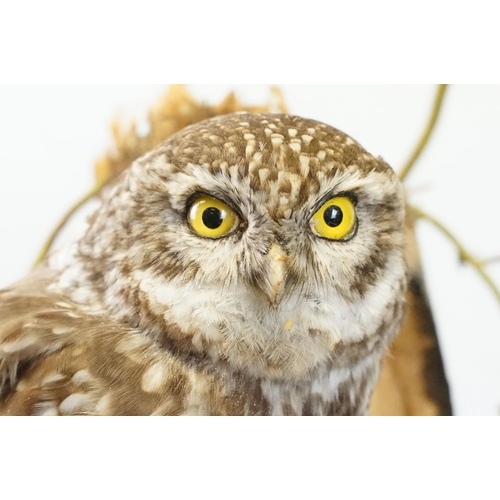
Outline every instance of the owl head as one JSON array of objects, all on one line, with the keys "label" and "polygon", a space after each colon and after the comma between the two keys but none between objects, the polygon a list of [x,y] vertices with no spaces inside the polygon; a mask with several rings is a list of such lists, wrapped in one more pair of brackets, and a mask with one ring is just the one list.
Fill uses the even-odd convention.
[{"label": "owl head", "polygon": [[383,160],[373,157],[347,135],[323,123],[289,115],[237,113],[212,119],[187,127],[131,166],[113,188],[108,191],[102,204],[90,220],[89,229],[79,244],[78,256],[86,278],[79,286],[88,292],[89,301],[100,305],[101,312],[125,321],[190,362],[228,367],[255,376],[295,381],[329,369],[361,365],[368,356],[378,355],[399,330],[405,285],[405,269],[403,256],[404,206],[402,187],[396,175]]}]

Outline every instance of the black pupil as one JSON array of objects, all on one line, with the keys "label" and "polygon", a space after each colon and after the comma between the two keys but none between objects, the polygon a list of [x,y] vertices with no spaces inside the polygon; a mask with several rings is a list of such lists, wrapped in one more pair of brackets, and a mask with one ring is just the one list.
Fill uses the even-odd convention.
[{"label": "black pupil", "polygon": [[208,228],[213,230],[218,229],[222,225],[224,218],[223,213],[219,209],[215,208],[207,208],[203,213],[202,218],[204,225]]},{"label": "black pupil", "polygon": [[338,227],[342,223],[343,219],[343,213],[341,209],[337,206],[332,206],[328,207],[325,211],[324,215],[324,219],[326,223],[329,227]]}]

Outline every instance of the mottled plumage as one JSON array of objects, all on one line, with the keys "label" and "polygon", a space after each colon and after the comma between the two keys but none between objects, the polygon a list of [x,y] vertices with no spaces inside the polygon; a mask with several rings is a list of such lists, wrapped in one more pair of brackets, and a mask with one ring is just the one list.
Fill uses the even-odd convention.
[{"label": "mottled plumage", "polygon": [[[0,294],[0,414],[177,415],[365,415],[385,350],[401,325],[406,280],[403,255],[404,207],[402,188],[395,174],[383,160],[373,157],[343,133],[319,122],[286,115],[234,114],[212,119],[184,129],[134,164],[104,193],[101,206],[90,219],[88,228],[64,266],[44,264],[23,281]],[[199,236],[187,223],[189,204],[199,195],[209,195],[230,207],[237,215],[238,225],[230,234],[217,240]],[[311,218],[326,201],[340,195],[354,201],[357,220],[355,230],[344,242],[324,239],[314,232]]]}]

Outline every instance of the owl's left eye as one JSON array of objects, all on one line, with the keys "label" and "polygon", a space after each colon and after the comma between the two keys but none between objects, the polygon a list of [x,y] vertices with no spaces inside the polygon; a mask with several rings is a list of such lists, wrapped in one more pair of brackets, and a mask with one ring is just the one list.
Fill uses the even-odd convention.
[{"label": "owl's left eye", "polygon": [[195,233],[203,237],[216,239],[221,238],[231,233],[237,225],[239,221],[238,217],[232,209],[222,202],[217,199],[207,195],[203,195],[195,199],[188,211],[188,221],[191,228]]},{"label": "owl's left eye", "polygon": [[356,222],[356,213],[354,204],[352,200],[344,195],[330,200],[321,207],[314,215],[312,220],[314,231],[320,236],[327,239],[340,241],[345,240],[354,233]]}]

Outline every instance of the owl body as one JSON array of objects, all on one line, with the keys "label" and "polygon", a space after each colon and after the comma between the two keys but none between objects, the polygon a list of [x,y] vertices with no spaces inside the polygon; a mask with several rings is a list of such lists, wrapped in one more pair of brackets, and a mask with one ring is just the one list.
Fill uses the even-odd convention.
[{"label": "owl body", "polygon": [[380,159],[372,157],[344,133],[321,123],[287,115],[236,114],[220,117],[188,127],[133,164],[105,194],[70,260],[60,268],[43,265],[25,280],[0,294],[0,412],[10,414],[187,415],[365,415],[385,350],[398,331],[402,318],[406,281],[403,255],[404,203],[401,185],[393,171]]}]

